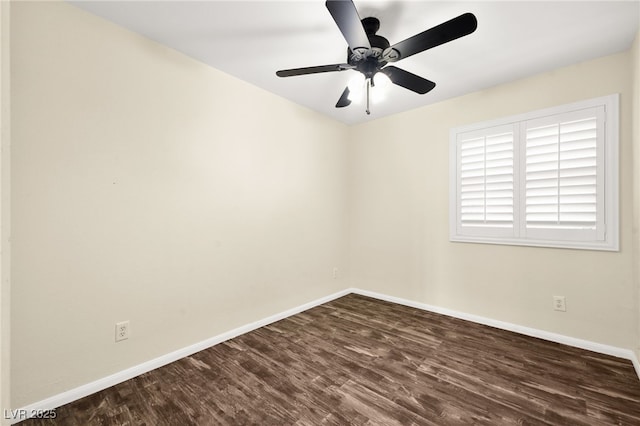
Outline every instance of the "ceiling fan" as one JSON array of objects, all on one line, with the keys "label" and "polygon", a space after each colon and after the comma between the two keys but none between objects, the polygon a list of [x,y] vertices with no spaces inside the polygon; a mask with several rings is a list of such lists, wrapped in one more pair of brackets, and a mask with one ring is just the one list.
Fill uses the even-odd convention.
[{"label": "ceiling fan", "polygon": [[[286,77],[318,73],[354,70],[364,74],[366,85],[366,113],[370,115],[369,100],[369,89],[374,86],[374,76],[379,72],[386,75],[391,82],[419,94],[425,94],[435,87],[436,83],[389,64],[472,33],[477,29],[477,21],[473,13],[466,13],[390,46],[386,38],[376,34],[381,23],[376,17],[367,17],[361,20],[354,4],[351,0],[326,0],[326,6],[348,44],[346,63],[281,70],[275,73],[280,77]],[[339,108],[348,106],[351,102],[349,98],[350,90],[347,86],[335,106]]]}]

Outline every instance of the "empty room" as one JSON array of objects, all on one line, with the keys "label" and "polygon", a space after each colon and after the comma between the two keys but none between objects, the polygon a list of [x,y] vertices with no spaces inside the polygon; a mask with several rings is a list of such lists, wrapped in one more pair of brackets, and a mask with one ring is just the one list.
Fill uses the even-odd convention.
[{"label": "empty room", "polygon": [[0,1],[0,404],[2,425],[639,425],[640,416],[640,1],[631,1],[249,1],[7,1]]}]

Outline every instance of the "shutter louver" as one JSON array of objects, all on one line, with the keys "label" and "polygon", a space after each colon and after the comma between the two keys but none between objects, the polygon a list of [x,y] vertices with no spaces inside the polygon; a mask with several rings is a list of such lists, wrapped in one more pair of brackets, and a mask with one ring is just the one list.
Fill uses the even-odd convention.
[{"label": "shutter louver", "polygon": [[460,221],[462,226],[513,228],[514,190],[514,169],[513,132],[492,135],[466,139],[461,140],[460,149]]},{"label": "shutter louver", "polygon": [[526,132],[526,228],[580,229],[596,229],[597,219],[597,117],[593,116],[583,119],[559,122],[553,124],[528,128]]}]

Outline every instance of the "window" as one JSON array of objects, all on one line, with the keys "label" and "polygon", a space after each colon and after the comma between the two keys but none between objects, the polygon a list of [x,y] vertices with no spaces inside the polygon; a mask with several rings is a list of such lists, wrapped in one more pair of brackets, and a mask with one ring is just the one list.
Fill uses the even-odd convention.
[{"label": "window", "polygon": [[450,241],[456,241],[609,250],[618,251],[618,94],[492,121],[452,129],[450,145]]}]

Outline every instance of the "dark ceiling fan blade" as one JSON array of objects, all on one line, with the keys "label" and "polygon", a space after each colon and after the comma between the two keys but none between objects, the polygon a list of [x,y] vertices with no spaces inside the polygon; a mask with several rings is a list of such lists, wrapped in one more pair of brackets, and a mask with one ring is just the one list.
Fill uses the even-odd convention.
[{"label": "dark ceiling fan blade", "polygon": [[391,81],[395,84],[420,94],[424,94],[433,89],[436,85],[435,83],[409,72],[394,66],[387,66],[380,71],[388,76]]},{"label": "dark ceiling fan blade", "polygon": [[367,50],[371,48],[370,42],[362,24],[356,8],[351,0],[327,0],[325,4],[344,37],[348,45],[352,51],[363,54]]},{"label": "dark ceiling fan blade", "polygon": [[350,101],[348,97],[350,93],[349,87],[347,86],[343,92],[335,106],[336,108],[340,108],[345,107],[351,104],[351,99]]},{"label": "dark ceiling fan blade", "polygon": [[286,77],[302,75],[329,72],[342,71],[355,68],[348,64],[332,64],[330,65],[326,65],[282,70],[277,71],[276,75],[280,77]]},{"label": "dark ceiling fan blade", "polygon": [[383,59],[388,62],[393,62],[413,55],[464,36],[469,34],[475,31],[477,27],[477,21],[475,16],[471,13],[466,13],[459,16],[391,46],[383,52]]}]

